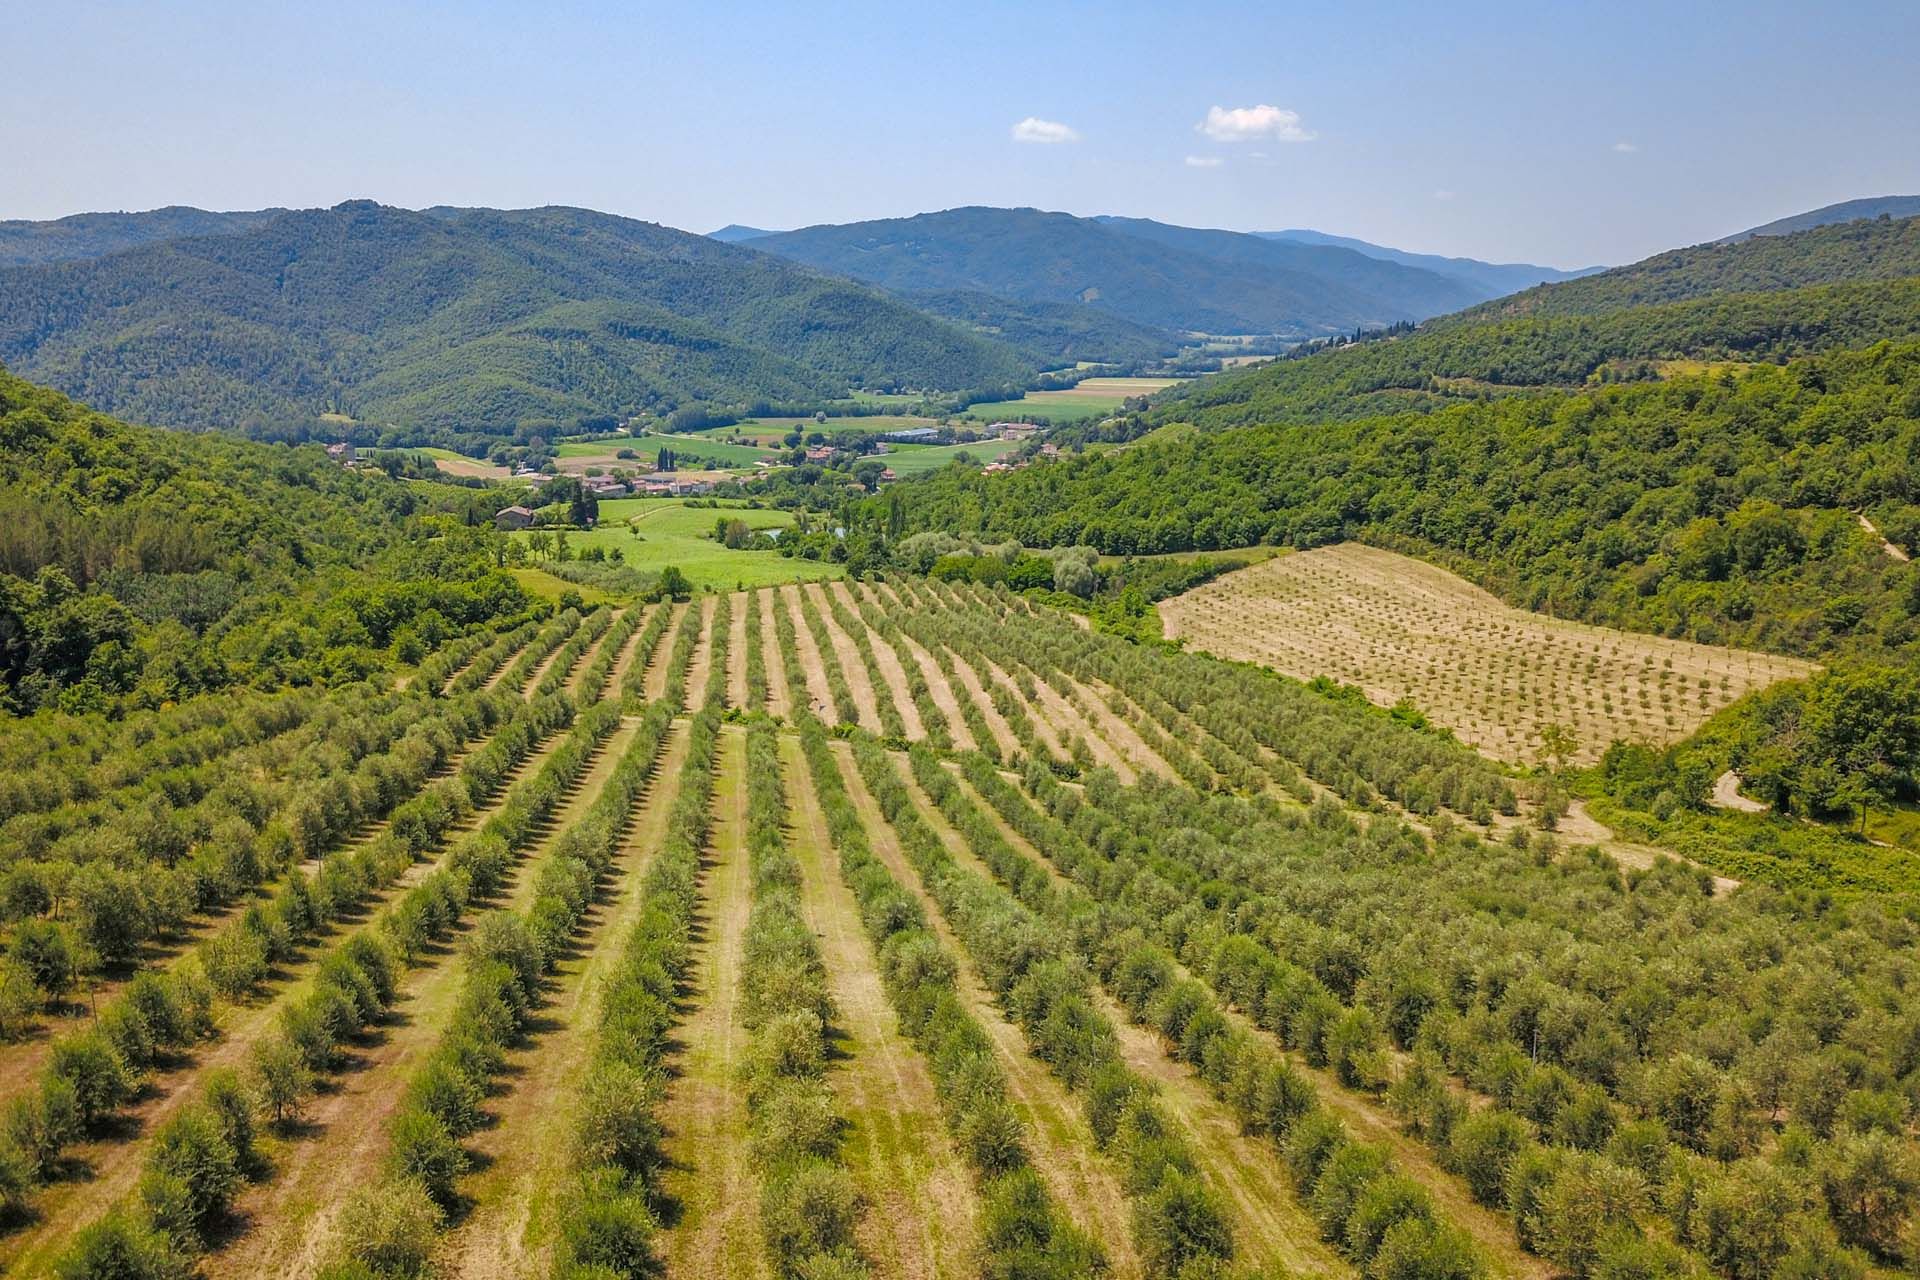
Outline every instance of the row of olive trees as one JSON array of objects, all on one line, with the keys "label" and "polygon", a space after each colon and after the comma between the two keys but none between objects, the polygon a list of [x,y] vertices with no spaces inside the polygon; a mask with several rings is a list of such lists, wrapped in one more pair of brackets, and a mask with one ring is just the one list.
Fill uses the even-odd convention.
[{"label": "row of olive trees", "polygon": [[752,902],[745,933],[741,984],[742,1020],[749,1034],[743,1071],[750,1139],[761,1178],[760,1217],[763,1237],[775,1274],[786,1280],[862,1277],[869,1273],[854,1236],[866,1208],[845,1164],[842,1143],[846,1123],[827,1078],[830,1028],[836,1013],[817,939],[802,915],[799,866],[784,835],[786,803],[775,722],[756,717],[748,729],[746,747],[748,797],[746,843]]},{"label": "row of olive trees", "polygon": [[[1625,882],[1609,862],[1537,865],[1534,853],[1447,834],[1439,859],[1409,829],[1362,831],[1340,815],[1259,814],[1233,802],[1204,804],[1171,788],[1129,790],[1097,777],[1081,800],[1031,773],[1027,781],[1078,834],[1043,846],[1074,873],[1288,1047],[1356,1089],[1381,1094],[1487,1204],[1510,1212],[1520,1241],[1574,1274],[1614,1274],[1630,1263],[1684,1276],[1703,1261],[1736,1280],[1791,1274],[1855,1275],[1865,1264],[1841,1243],[1893,1260],[1909,1251],[1920,1188],[1900,1095],[1871,1087],[1881,1068],[1857,1053],[1858,1088],[1837,1072],[1838,1117],[1804,1117],[1766,1143],[1767,1112],[1753,1089],[1766,1058],[1732,1042],[1726,1016],[1741,1004],[1737,971],[1724,965],[1685,1003],[1659,979],[1707,930],[1735,933],[1740,909],[1703,900],[1696,877],[1675,871]],[[1488,920],[1483,934],[1449,880],[1497,886],[1543,921],[1557,918],[1556,898],[1588,924],[1615,916],[1610,1008],[1525,963],[1529,950],[1510,926]],[[1759,984],[1773,1001],[1772,1028],[1808,1055],[1782,1073],[1820,1078],[1820,1033],[1844,1039],[1850,994],[1829,974],[1782,975],[1777,969]],[[1377,922],[1378,938],[1364,941],[1328,923],[1333,892],[1345,913]],[[1660,1215],[1695,1255],[1675,1255],[1644,1227]],[[1686,938],[1645,926],[1665,913],[1690,916]],[[1486,1097],[1471,1115],[1462,1086]],[[1708,1040],[1732,1056],[1716,1065]],[[1576,947],[1590,967],[1600,952]]]},{"label": "row of olive trees", "polygon": [[862,922],[878,958],[884,988],[904,1033],[925,1057],[936,1086],[945,1125],[978,1181],[981,1196],[980,1241],[983,1274],[1065,1280],[1098,1275],[1107,1269],[1100,1247],[1070,1223],[1031,1165],[1029,1132],[1008,1096],[1007,1082],[987,1032],[967,1008],[958,991],[958,963],[931,928],[919,900],[898,881],[874,853],[865,822],[847,790],[821,721],[804,711],[798,717],[803,754],[839,860],[841,874],[858,904]]}]

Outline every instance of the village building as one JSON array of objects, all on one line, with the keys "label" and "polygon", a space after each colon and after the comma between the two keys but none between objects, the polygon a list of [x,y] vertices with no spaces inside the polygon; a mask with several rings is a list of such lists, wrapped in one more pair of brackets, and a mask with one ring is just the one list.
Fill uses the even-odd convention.
[{"label": "village building", "polygon": [[518,530],[527,528],[534,522],[535,512],[523,506],[513,505],[502,509],[496,513],[495,522],[497,528],[503,530]]}]

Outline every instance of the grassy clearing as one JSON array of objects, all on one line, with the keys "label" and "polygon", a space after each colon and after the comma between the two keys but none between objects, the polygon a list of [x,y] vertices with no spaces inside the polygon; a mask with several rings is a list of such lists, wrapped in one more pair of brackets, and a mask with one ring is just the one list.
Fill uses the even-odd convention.
[{"label": "grassy clearing", "polygon": [[[742,506],[688,507],[684,499],[628,498],[600,502],[600,524],[593,530],[567,531],[568,546],[575,550],[596,547],[619,552],[627,566],[654,573],[668,566],[678,567],[696,588],[729,589],[841,577],[843,570],[838,564],[784,557],[775,551],[730,550],[710,537],[717,518],[740,519],[756,530],[789,527],[794,519],[788,512]],[[583,588],[575,588],[535,568],[515,572],[538,575],[526,585],[546,598],[557,598],[560,590],[579,589],[590,604],[599,602]],[[538,579],[559,584],[557,589],[543,590]]]},{"label": "grassy clearing", "polygon": [[1020,442],[996,439],[962,444],[929,446],[917,445],[894,445],[883,459],[896,474],[903,477],[923,474],[941,468],[962,454],[981,464],[995,460],[1016,449]]},{"label": "grassy clearing", "polygon": [[1354,543],[1282,557],[1227,575],[1158,605],[1168,634],[1214,655],[1260,663],[1303,680],[1323,675],[1361,687],[1370,699],[1385,706],[1405,698],[1468,743],[1499,759],[1529,763],[1543,758],[1543,731],[1556,724],[1572,733],[1574,762],[1593,762],[1615,738],[1659,744],[1679,740],[1728,703],[1776,680],[1808,674],[1810,664],[1778,656],[1658,638],[1555,619],[1516,609],[1443,569],[1397,554]]},{"label": "grassy clearing", "polygon": [[578,595],[585,605],[592,607],[617,601],[618,597],[597,587],[568,582],[538,568],[522,566],[507,570],[530,595],[549,601],[557,601],[562,595],[570,592]]}]

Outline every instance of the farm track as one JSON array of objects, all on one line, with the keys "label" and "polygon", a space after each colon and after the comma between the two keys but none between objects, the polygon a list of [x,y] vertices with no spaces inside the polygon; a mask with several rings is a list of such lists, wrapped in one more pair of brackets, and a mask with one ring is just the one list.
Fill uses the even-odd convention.
[{"label": "farm track", "polygon": [[679,1026],[678,1051],[670,1060],[673,1076],[658,1116],[667,1133],[661,1190],[670,1207],[669,1226],[658,1238],[658,1251],[669,1277],[768,1277],[770,1273],[757,1219],[758,1180],[748,1146],[747,1119],[738,1073],[748,1039],[738,1011],[745,931],[752,902],[746,848],[745,738],[736,727],[722,730],[716,760],[715,816],[710,855],[702,879],[702,911],[696,918],[691,1010]]},{"label": "farm track", "polygon": [[[1133,1023],[1118,1002],[1097,984],[1093,991],[1096,1007],[1114,1025],[1119,1053],[1129,1068],[1156,1086],[1170,1116],[1186,1131],[1206,1179],[1221,1191],[1232,1215],[1238,1256],[1245,1256],[1261,1267],[1280,1266],[1287,1275],[1355,1276],[1355,1270],[1322,1241],[1318,1226],[1299,1199],[1276,1149],[1264,1139],[1244,1134],[1235,1115],[1190,1068],[1170,1057],[1171,1051],[1152,1030]],[[954,781],[969,803],[988,819],[1011,846],[1046,871],[1055,884],[1065,886],[1070,882],[953,769]],[[953,846],[955,859],[988,881],[997,881],[991,870],[964,844]]]},{"label": "farm track", "polygon": [[786,666],[780,650],[775,621],[775,608],[782,602],[777,589],[754,592],[757,598],[756,607],[762,611],[761,641],[763,665],[767,675],[768,690],[766,710],[772,715],[785,718],[791,715],[794,707],[794,696],[787,683]]},{"label": "farm track", "polygon": [[747,610],[755,605],[753,596],[746,592],[734,592],[729,596],[730,614],[730,628],[727,655],[728,674],[726,686],[726,704],[732,708],[745,708],[748,697],[748,687],[746,667],[747,641]]},{"label": "farm track", "polygon": [[840,626],[831,609],[825,593],[818,583],[806,583],[799,588],[807,593],[820,617],[833,652],[848,686],[861,726],[877,733],[884,722],[880,718],[878,698],[865,664],[853,640]]},{"label": "farm track", "polygon": [[689,700],[697,700],[705,688],[712,661],[714,634],[713,624],[717,607],[717,597],[709,595],[696,598],[691,607],[700,609],[699,635],[691,655],[685,682]]},{"label": "farm track", "polygon": [[907,738],[912,741],[927,737],[927,730],[910,690],[907,672],[898,654],[885,637],[865,624],[864,618],[860,618],[858,601],[844,580],[836,580],[826,587],[861,623],[874,656],[875,664],[884,682],[886,692],[892,699],[901,717]]},{"label": "farm track", "polygon": [[641,882],[665,831],[690,739],[683,723],[673,725],[636,810],[600,900],[588,911],[585,930],[549,979],[544,1002],[528,1027],[526,1039],[509,1054],[506,1093],[488,1102],[492,1123],[467,1144],[480,1171],[461,1187],[475,1207],[441,1250],[449,1274],[494,1279],[547,1274],[545,1248],[551,1237],[551,1192],[564,1181],[578,1098],[573,1089],[585,1073],[609,969],[620,960],[619,947],[644,908]]},{"label": "farm track", "polygon": [[[801,667],[808,685],[805,691],[792,690],[789,694],[793,708],[801,706],[804,692],[804,705],[829,726],[840,722],[825,672],[824,661],[801,612],[797,591],[791,583],[778,589],[781,604],[787,609],[793,629]],[[769,644],[777,646],[777,640],[769,627]]]},{"label": "farm track", "polygon": [[666,629],[643,672],[643,699],[648,702],[657,701],[665,696],[668,673],[675,635],[689,605],[682,603],[673,606]]},{"label": "farm track", "polygon": [[828,1078],[851,1122],[843,1151],[869,1207],[860,1227],[860,1249],[882,1276],[955,1278],[970,1275],[978,1206],[970,1175],[945,1128],[935,1083],[925,1060],[900,1032],[853,894],[840,877],[827,826],[796,738],[788,734],[780,742],[790,798],[791,847],[801,870],[803,915],[819,941],[836,1010],[835,1065]]},{"label": "farm track", "polygon": [[[476,829],[504,804],[513,784],[539,767],[568,737],[563,730],[544,741],[511,772],[490,801],[449,831],[434,859],[417,861],[394,884],[336,920],[327,932],[311,940],[299,960],[270,974],[274,987],[248,1002],[216,1009],[216,1036],[202,1043],[200,1053],[150,1076],[141,1096],[104,1135],[71,1146],[66,1159],[80,1173],[48,1185],[35,1200],[38,1217],[6,1243],[0,1262],[7,1275],[43,1275],[74,1226],[94,1220],[133,1187],[138,1178],[153,1131],[195,1096],[194,1086],[209,1072],[224,1067],[238,1069],[246,1065],[252,1046],[274,1028],[280,1011],[309,989],[321,958],[346,938],[371,925],[383,908],[440,865],[461,836]],[[518,877],[530,854],[517,859],[509,878]]]},{"label": "farm track", "polygon": [[[1031,1163],[1075,1224],[1104,1245],[1116,1277],[1135,1280],[1143,1273],[1129,1233],[1114,1226],[1130,1220],[1126,1197],[1107,1161],[1100,1155],[1077,1103],[1057,1080],[1028,1051],[1023,1034],[1005,1019],[939,908],[904,853],[853,762],[850,747],[837,742],[832,745],[846,786],[868,829],[873,852],[893,876],[919,900],[937,937],[958,962],[957,995],[985,1030],[1007,1079],[1009,1099],[1033,1136]],[[911,789],[922,816],[951,848],[959,839],[915,787]]]}]

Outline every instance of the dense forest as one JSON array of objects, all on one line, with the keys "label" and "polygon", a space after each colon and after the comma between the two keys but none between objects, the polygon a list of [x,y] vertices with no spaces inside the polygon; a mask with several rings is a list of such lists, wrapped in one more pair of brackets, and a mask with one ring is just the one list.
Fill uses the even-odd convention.
[{"label": "dense forest", "polygon": [[1484,298],[1486,294],[1429,271],[1371,258],[1348,249],[1271,240],[1247,234],[1176,227],[1144,220],[1102,220],[1029,209],[969,207],[904,218],[808,228],[753,238],[749,247],[903,293],[958,289],[999,295],[1022,302],[1080,305],[1150,327],[1179,331],[1310,335],[1439,314]]},{"label": "dense forest", "polygon": [[105,410],[162,426],[239,428],[263,435],[331,413],[406,431],[381,443],[420,443],[571,423],[582,415],[668,410],[693,400],[824,399],[863,385],[947,389],[1025,382],[1038,364],[1004,344],[922,313],[863,286],[668,228],[575,209],[405,211],[363,202],[289,213],[246,232],[159,241],[96,259],[0,269],[0,361]]},{"label": "dense forest", "polygon": [[350,682],[422,654],[475,627],[510,621],[531,605],[515,580],[496,570],[478,535],[499,500],[459,487],[395,482],[382,473],[343,469],[317,448],[292,449],[128,426],[0,370],[0,502],[9,517],[0,527],[0,706],[21,713],[41,706],[69,711],[161,706],[191,694],[240,683],[265,687]]},{"label": "dense forest", "polygon": [[1494,400],[1422,414],[1159,438],[993,477],[957,467],[871,502],[907,531],[963,529],[1040,546],[1084,544],[1118,555],[1237,547],[1263,542],[1304,547],[1357,537],[1431,556],[1526,608],[1659,634],[1807,653],[1915,651],[1920,573],[1886,553],[1854,515],[1864,511],[1894,544],[1920,550],[1920,505],[1913,465],[1920,452],[1920,342],[1809,357],[1792,363],[1542,398]]}]

